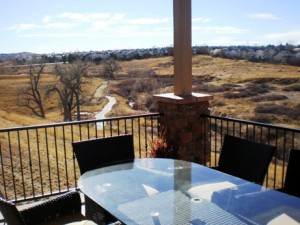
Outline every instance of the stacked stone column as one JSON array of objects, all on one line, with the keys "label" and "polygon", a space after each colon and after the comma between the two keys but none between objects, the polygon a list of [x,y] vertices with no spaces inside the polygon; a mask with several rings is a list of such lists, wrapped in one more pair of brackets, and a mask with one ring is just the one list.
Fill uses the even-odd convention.
[{"label": "stacked stone column", "polygon": [[179,159],[199,163],[205,165],[210,159],[210,143],[207,126],[209,121],[200,115],[209,114],[209,100],[214,99],[211,95],[196,93],[192,93],[192,95],[181,97],[170,93],[153,96],[158,106],[158,111],[163,114],[160,121],[161,131],[163,131],[168,145],[173,147],[173,157]]}]

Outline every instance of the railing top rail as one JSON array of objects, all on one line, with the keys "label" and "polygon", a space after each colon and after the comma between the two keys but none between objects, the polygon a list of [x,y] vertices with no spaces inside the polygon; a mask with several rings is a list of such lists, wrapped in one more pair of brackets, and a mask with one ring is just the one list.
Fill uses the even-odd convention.
[{"label": "railing top rail", "polygon": [[145,117],[158,116],[162,114],[158,113],[148,113],[146,114],[142,114],[126,116],[114,117],[112,117],[104,119],[100,119],[84,120],[78,121],[62,122],[47,124],[36,125],[26,126],[16,127],[0,129],[0,133],[3,132],[17,131],[24,130],[33,129],[37,129],[51,127],[64,126],[78,124],[93,123],[110,121],[122,119],[128,119],[141,118]]},{"label": "railing top rail", "polygon": [[300,129],[295,128],[291,128],[282,126],[275,125],[264,123],[258,122],[247,120],[233,118],[229,117],[225,117],[213,115],[201,115],[202,117],[206,117],[210,118],[219,119],[227,121],[235,122],[244,123],[251,125],[261,126],[274,129],[279,129],[292,132],[299,132],[300,134]]}]

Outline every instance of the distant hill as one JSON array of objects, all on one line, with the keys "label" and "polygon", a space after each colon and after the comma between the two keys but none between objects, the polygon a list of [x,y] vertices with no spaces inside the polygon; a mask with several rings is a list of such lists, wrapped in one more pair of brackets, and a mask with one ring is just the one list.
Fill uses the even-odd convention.
[{"label": "distant hill", "polygon": [[[87,60],[97,62],[110,58],[121,60],[144,59],[156,57],[169,56],[173,55],[173,47],[164,47],[162,48],[136,49],[106,50],[102,51],[74,52],[70,52],[55,54],[57,53],[49,54],[40,54],[25,52],[20,53],[2,54],[0,52],[0,61],[13,60],[18,64],[27,63],[38,63],[45,62],[49,63],[60,62],[70,62],[76,59]],[[242,59],[254,62],[267,62],[279,64],[286,64],[300,66],[300,45],[296,46],[287,44],[285,45],[280,45],[276,46],[272,45],[264,46],[196,46],[192,47],[193,54],[208,55],[215,57],[234,59]]]}]

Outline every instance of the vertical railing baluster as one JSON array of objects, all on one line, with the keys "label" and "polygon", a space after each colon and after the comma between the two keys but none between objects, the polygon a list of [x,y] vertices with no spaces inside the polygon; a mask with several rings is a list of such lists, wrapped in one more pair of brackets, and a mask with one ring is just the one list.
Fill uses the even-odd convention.
[{"label": "vertical railing baluster", "polygon": [[[95,138],[98,138],[98,134],[97,123],[95,123],[97,122],[93,123],[89,124],[92,126],[92,124],[94,124],[94,127],[95,131],[94,129],[95,134]],[[104,126],[103,129],[104,131]]]},{"label": "vertical railing baluster", "polygon": [[[150,121],[151,125],[150,129],[151,127],[151,140],[153,140],[154,134],[154,125],[153,120],[154,120],[153,116],[149,117],[152,119]],[[147,148],[146,151],[147,153]]]},{"label": "vertical railing baluster", "polygon": [[22,183],[23,195],[26,196],[25,180],[24,179],[23,163],[22,154],[21,148],[20,137],[20,131],[17,131],[17,142],[19,157],[20,165],[21,177]]},{"label": "vertical railing baluster", "polygon": [[110,136],[113,136],[113,129],[112,120],[108,121],[111,123],[109,123],[110,125]]},{"label": "vertical railing baluster", "polygon": [[1,167],[2,181],[1,183],[3,184],[3,188],[4,192],[2,192],[2,196],[3,194],[5,198],[8,199],[7,195],[6,186],[6,179],[4,165],[2,150],[2,146],[0,141],[0,159]]},{"label": "vertical railing baluster", "polygon": [[[133,135],[134,143],[134,147],[136,150],[135,146],[136,148],[136,143],[135,139],[136,141],[134,134],[134,119],[132,118],[130,119],[131,123],[131,134]],[[139,151],[139,158],[141,158],[141,155]]]},{"label": "vertical railing baluster", "polygon": [[27,146],[28,154],[29,162],[28,160],[30,171],[31,180],[32,190],[32,196],[35,196],[35,191],[34,180],[33,175],[34,177],[32,166],[33,166],[32,163],[31,148],[30,139],[29,130],[26,130],[27,136]]},{"label": "vertical railing baluster", "polygon": [[286,162],[285,158],[286,154],[286,137],[287,139],[286,135],[286,131],[284,131],[283,138],[284,138],[283,145],[283,150],[282,165],[282,173],[281,177],[282,175],[281,186],[285,185],[284,184],[284,177],[286,165],[285,166]]},{"label": "vertical railing baluster", "polygon": [[49,148],[48,137],[47,133],[47,129],[45,126],[44,130],[45,134],[45,145],[46,149],[47,163],[48,170],[49,184],[50,193],[52,193],[53,192],[52,187],[51,171],[50,160],[49,155],[50,157]]},{"label": "vertical railing baluster", "polygon": [[54,136],[55,144],[54,149],[55,147],[56,164],[57,174],[57,181],[59,193],[61,191],[60,182],[60,173],[59,168],[58,155],[57,136],[56,131],[56,127],[53,127],[54,131]]},{"label": "vertical railing baluster", "polygon": [[103,123],[102,136],[105,137],[105,130],[104,121],[101,123]]},{"label": "vertical railing baluster", "polygon": [[[73,149],[72,151],[72,162],[73,166],[74,180],[76,188],[77,186],[77,179],[76,168],[76,164],[75,160],[76,162],[75,154],[73,153]],[[75,142],[74,141],[74,126],[72,123],[70,128],[71,136],[71,143]]]},{"label": "vertical railing baluster", "polygon": [[236,125],[235,127],[236,123],[237,122],[233,121],[233,131],[232,135],[235,136],[235,134],[236,132],[235,133]]},{"label": "vertical railing baluster", "polygon": [[249,139],[249,124],[246,124],[246,139]]},{"label": "vertical railing baluster", "polygon": [[224,136],[223,131],[223,120],[219,120],[221,121],[220,126],[220,134],[221,146],[223,142],[223,134]]},{"label": "vertical railing baluster", "polygon": [[256,131],[256,126],[254,125],[252,125],[253,129],[252,136],[253,134],[253,141],[256,141],[256,134],[255,129]]},{"label": "vertical railing baluster", "polygon": [[84,139],[82,137],[82,133],[81,124],[79,124],[78,128],[79,126],[79,140],[80,140]]},{"label": "vertical railing baluster", "polygon": [[214,125],[215,123],[215,147],[214,151],[215,155],[215,164],[217,164],[217,145],[218,147],[217,142],[217,137],[218,131],[217,130],[218,126],[217,123],[217,119],[216,118],[214,119],[215,121]]},{"label": "vertical railing baluster", "polygon": [[229,121],[226,121],[226,133],[229,134]]},{"label": "vertical railing baluster", "polygon": [[[295,148],[295,140],[294,142],[295,138],[295,132],[292,132],[292,148]],[[300,148],[300,147],[299,146],[299,148]]]},{"label": "vertical railing baluster", "polygon": [[[211,152],[212,150],[211,146],[211,142],[213,138],[212,137],[212,118],[210,118],[208,119],[209,123],[208,125],[209,129],[209,132],[208,130],[209,134],[209,138],[210,144],[209,142],[209,147],[208,151]],[[212,159],[210,156],[210,165],[212,165]]]},{"label": "vertical railing baluster", "polygon": [[62,126],[63,138],[63,145],[64,159],[64,163],[65,161],[64,166],[65,170],[66,182],[67,190],[69,189],[69,185],[68,172],[68,165],[67,158],[66,145],[66,141],[65,141],[66,139],[65,126]]},{"label": "vertical railing baluster", "polygon": [[117,119],[117,134],[119,137],[120,133],[120,122],[119,121],[121,120]]},{"label": "vertical railing baluster", "polygon": [[148,142],[147,144],[148,140],[147,137],[148,139],[147,132],[147,117],[144,117],[144,136],[145,146],[145,150],[146,154],[147,152]]},{"label": "vertical railing baluster", "polygon": [[40,183],[41,191],[42,195],[44,195],[43,182],[43,176],[42,172],[41,157],[40,152],[39,137],[39,133],[37,128],[35,129],[36,139],[36,143],[38,158],[39,173],[40,179]]},{"label": "vertical railing baluster", "polygon": [[14,167],[12,149],[11,139],[10,135],[11,137],[10,133],[12,132],[8,132],[8,145],[10,157],[11,173],[13,185],[14,192],[13,195],[14,193],[14,198],[17,199],[16,184],[14,171]]},{"label": "vertical railing baluster", "polygon": [[140,136],[141,138],[140,124],[140,118],[138,118],[138,141],[139,151],[140,157],[142,153],[141,152],[141,143]]},{"label": "vertical railing baluster", "polygon": [[87,139],[90,139],[90,132],[89,125],[88,124],[84,124],[86,125],[87,133]]}]

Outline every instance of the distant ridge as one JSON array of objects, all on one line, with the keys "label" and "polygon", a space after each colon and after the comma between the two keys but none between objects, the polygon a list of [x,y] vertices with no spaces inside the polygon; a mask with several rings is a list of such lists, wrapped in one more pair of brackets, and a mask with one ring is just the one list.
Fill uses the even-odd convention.
[{"label": "distant ridge", "polygon": [[[146,59],[147,58],[169,56],[173,55],[173,47],[163,47],[161,48],[135,49],[107,50],[99,51],[68,52],[64,53],[40,54],[25,52],[6,54],[0,54],[0,61],[15,60],[19,63],[24,63],[59,62],[67,62],[74,58],[78,58],[97,62],[105,59],[112,58],[119,60]],[[215,57],[234,59],[242,59],[254,62],[261,62],[280,63],[300,66],[300,45],[296,46],[287,44],[285,45],[280,45],[276,46],[272,45],[264,46],[196,46],[192,47],[193,54],[209,55]]]}]

